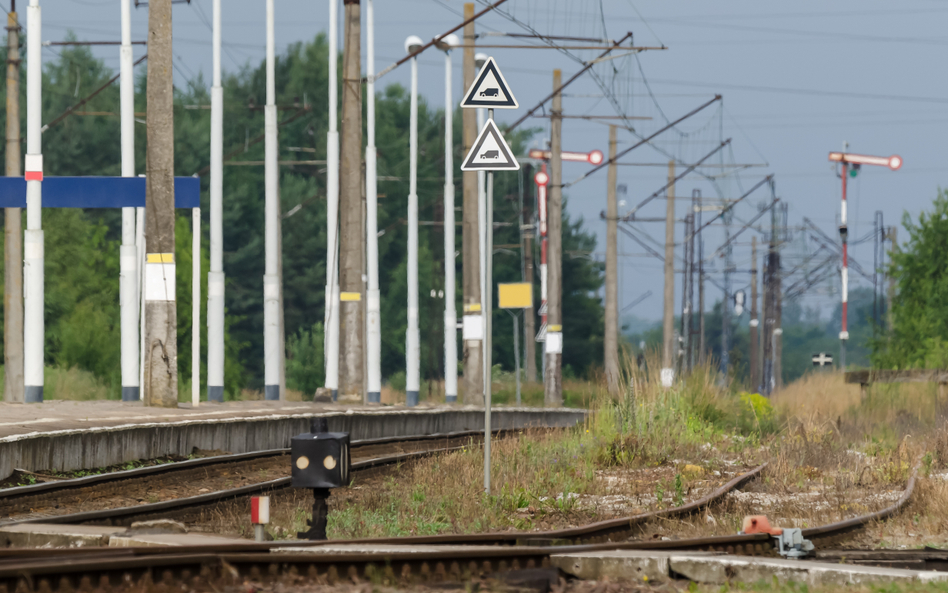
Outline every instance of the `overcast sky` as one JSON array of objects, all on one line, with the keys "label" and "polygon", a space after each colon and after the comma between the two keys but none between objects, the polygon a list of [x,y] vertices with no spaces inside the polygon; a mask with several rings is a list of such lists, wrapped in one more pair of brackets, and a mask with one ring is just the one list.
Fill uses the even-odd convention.
[{"label": "overcast sky", "polygon": [[[616,101],[627,115],[653,118],[636,124],[642,134],[684,114],[719,93],[723,95],[723,113],[714,107],[682,125],[683,135],[667,136],[658,145],[687,161],[701,157],[723,138],[733,138],[723,162],[760,165],[721,179],[718,184],[725,198],[736,198],[765,174],[775,174],[777,195],[789,205],[789,224],[799,226],[806,215],[834,237],[839,213],[839,181],[826,157],[848,140],[851,152],[902,156],[905,164],[900,171],[866,167],[851,185],[850,237],[860,237],[870,230],[875,210],[881,210],[888,225],[928,208],[946,174],[943,145],[948,131],[946,79],[940,70],[948,57],[948,41],[944,36],[948,4],[931,0],[897,2],[840,0],[830,3],[807,0],[786,5],[735,0],[706,1],[601,0],[602,12],[592,0],[509,0],[507,5],[520,24],[498,15],[485,17],[478,31],[523,32],[527,26],[544,33],[617,38],[632,30],[636,45],[669,47],[614,62],[621,67],[620,78],[631,83]],[[460,0],[376,0],[376,62],[378,70],[404,55],[403,40],[411,33],[428,40],[458,23],[463,4]],[[491,49],[522,109],[498,114],[497,120],[511,122],[551,90],[553,68],[561,68],[566,79],[580,68],[576,61],[554,50]],[[71,30],[82,40],[119,40],[119,0],[43,0],[43,40],[60,40]],[[210,81],[210,0],[194,0],[174,7],[174,46],[177,85],[201,73]],[[264,59],[264,0],[223,0],[224,69],[231,71]],[[621,303],[630,303],[648,289],[655,293],[631,311],[644,318],[661,317],[661,263],[630,240],[621,241]],[[276,0],[277,51],[327,30],[328,5],[326,1]],[[587,227],[600,237],[597,258],[602,259],[605,226],[598,216],[605,207],[605,170],[567,190],[571,215],[586,217]],[[586,76],[570,88],[563,107],[566,114],[615,114],[597,82]],[[625,211],[664,185],[665,167],[626,167],[620,168],[619,183],[628,186]],[[607,149],[607,127],[582,120],[564,122],[564,150]],[[431,105],[443,106],[443,54],[432,50],[420,58],[420,92]],[[696,187],[707,197],[719,197],[707,179],[691,175],[678,184],[677,196],[689,196]],[[737,219],[747,221],[769,197],[769,190],[761,189],[737,209]],[[626,156],[625,162],[662,164],[668,157],[646,146]],[[748,269],[750,231],[739,238],[733,257],[737,269]],[[133,38],[146,38],[147,8],[133,9]],[[851,250],[868,270],[873,266],[870,242]],[[656,199],[638,213],[642,216],[664,216],[665,201]],[[378,84],[407,83],[407,66],[383,78]],[[95,51],[113,68],[118,68],[118,47]],[[706,254],[719,245],[723,230],[715,227],[706,236]],[[563,179],[572,181],[590,167],[566,163]],[[805,298],[810,305],[827,305],[826,288]],[[641,226],[658,241],[663,241],[663,224]],[[455,52],[455,97],[460,96],[460,52]],[[524,40],[493,37],[484,43],[509,44]],[[630,133],[620,131],[620,148],[635,140]],[[720,289],[709,286],[709,303],[720,298]],[[747,274],[736,275],[734,287],[747,285]],[[676,211],[682,217],[688,207],[682,199]],[[530,125],[547,126],[548,120],[534,119]],[[44,59],[53,59],[55,48],[47,48]],[[867,285],[856,276],[852,284]]]}]

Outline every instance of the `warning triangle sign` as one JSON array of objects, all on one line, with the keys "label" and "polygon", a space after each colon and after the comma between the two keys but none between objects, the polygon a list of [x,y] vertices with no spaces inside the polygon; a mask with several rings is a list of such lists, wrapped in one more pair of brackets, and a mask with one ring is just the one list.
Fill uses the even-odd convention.
[{"label": "warning triangle sign", "polygon": [[479,134],[470,151],[464,159],[461,167],[461,171],[519,170],[520,167],[493,120],[489,118]]},{"label": "warning triangle sign", "polygon": [[513,109],[517,108],[518,104],[503,76],[492,57],[490,57],[483,66],[461,102],[461,108],[480,108]]}]

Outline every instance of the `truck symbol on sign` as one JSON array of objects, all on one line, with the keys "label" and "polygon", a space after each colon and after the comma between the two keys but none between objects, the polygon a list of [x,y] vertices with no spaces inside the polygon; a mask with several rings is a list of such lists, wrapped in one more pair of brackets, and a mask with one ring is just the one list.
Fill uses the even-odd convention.
[{"label": "truck symbol on sign", "polygon": [[495,159],[499,158],[499,150],[488,150],[480,155],[480,159]]},{"label": "truck symbol on sign", "polygon": [[479,95],[482,97],[499,97],[499,88],[489,88],[480,92]]}]

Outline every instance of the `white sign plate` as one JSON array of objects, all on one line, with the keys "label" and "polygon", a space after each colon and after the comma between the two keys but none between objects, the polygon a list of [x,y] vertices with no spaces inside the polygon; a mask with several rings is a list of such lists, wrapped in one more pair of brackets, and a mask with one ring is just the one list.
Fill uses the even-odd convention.
[{"label": "white sign plate", "polygon": [[486,62],[465,95],[461,103],[461,108],[478,108],[511,109],[519,108],[517,102],[492,56]]},{"label": "white sign plate", "polygon": [[488,119],[469,152],[462,162],[461,171],[470,171],[519,170],[520,166],[504,139],[496,125],[492,119]]}]

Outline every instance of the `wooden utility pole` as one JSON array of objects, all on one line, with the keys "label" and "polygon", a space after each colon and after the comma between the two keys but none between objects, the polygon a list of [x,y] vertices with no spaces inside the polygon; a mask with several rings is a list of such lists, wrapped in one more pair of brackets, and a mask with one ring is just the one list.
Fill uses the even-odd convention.
[{"label": "wooden utility pole", "polygon": [[[4,359],[5,373],[4,402],[24,402],[24,369],[23,346],[24,319],[23,300],[23,254],[21,208],[5,208],[5,270],[4,301]],[[19,108],[19,73],[20,69],[19,46],[19,25],[15,8],[15,0],[12,0],[8,20],[8,48],[6,94],[6,134],[5,175],[12,177],[21,177],[20,113]]]},{"label": "wooden utility pole", "polygon": [[663,355],[662,384],[670,388],[673,378],[675,355],[674,324],[674,232],[675,210],[674,206],[675,192],[675,161],[670,160],[668,166],[668,175],[669,185],[666,192],[667,198],[664,268],[664,286],[663,337]]},{"label": "wooden utility pole", "polygon": [[361,30],[361,8],[359,0],[345,0],[343,78],[340,165],[340,330],[339,400],[362,401],[364,388],[363,371],[363,314],[362,297],[365,286],[363,280],[363,231],[361,153],[362,145]]},{"label": "wooden utility pole", "polygon": [[617,193],[617,166],[615,160],[617,141],[617,127],[613,124],[609,128],[609,157],[610,161],[607,178],[607,221],[605,271],[605,305],[604,368],[608,388],[611,394],[616,395],[619,389],[618,318],[618,289],[617,230],[618,216]]},{"label": "wooden utility pole", "polygon": [[759,356],[759,345],[758,292],[757,243],[757,237],[752,235],[751,249],[752,253],[751,272],[751,293],[750,324],[750,389],[755,392],[760,386]]},{"label": "wooden utility pole", "polygon": [[[524,168],[525,181],[523,186],[529,188],[526,192],[527,199],[524,205],[522,217],[524,243],[523,247],[524,265],[524,277],[523,281],[529,283],[532,288],[534,281],[534,272],[532,239],[535,235],[533,227],[529,225],[527,221],[533,221],[532,213],[535,211],[536,197],[533,166],[528,164]],[[525,369],[525,382],[536,382],[537,378],[536,369],[535,308],[532,306],[524,311],[525,356],[526,360]]]},{"label": "wooden utility pole", "polygon": [[149,4],[148,37],[149,56],[147,74],[146,224],[145,235],[146,259],[144,288],[145,308],[144,371],[144,403],[151,406],[177,407],[177,369],[175,268],[174,137],[172,43],[172,0],[151,0]]},{"label": "wooden utility pole", "polygon": [[551,119],[551,140],[550,177],[547,210],[548,246],[547,263],[548,285],[548,309],[547,320],[548,326],[545,344],[544,391],[544,401],[546,406],[562,406],[562,357],[563,341],[562,324],[563,320],[562,309],[562,132],[562,116],[561,71],[557,68],[553,73],[553,86],[555,93],[552,100]]},{"label": "wooden utility pole", "polygon": [[[484,386],[483,382],[482,339],[480,268],[478,190],[478,173],[466,170],[462,176],[463,189],[462,208],[463,223],[462,230],[463,349],[463,379],[462,400],[464,404],[483,404]],[[475,34],[474,21],[464,26],[463,75],[463,88],[467,89],[473,84],[475,76]],[[468,154],[477,136],[477,117],[475,109],[462,109],[463,143],[463,154]],[[464,8],[464,20],[472,19],[475,11],[473,3],[465,3]]]}]

